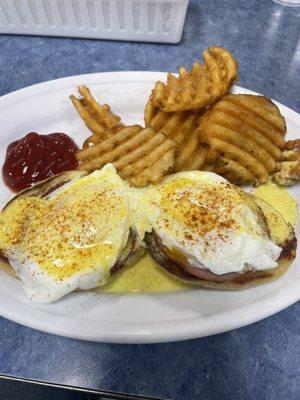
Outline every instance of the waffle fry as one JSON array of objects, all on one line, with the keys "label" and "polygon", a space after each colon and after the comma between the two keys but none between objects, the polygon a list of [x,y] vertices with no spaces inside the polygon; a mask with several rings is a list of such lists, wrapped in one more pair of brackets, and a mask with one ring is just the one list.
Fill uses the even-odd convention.
[{"label": "waffle fry", "polygon": [[296,183],[296,182],[300,182],[300,138],[295,140],[287,141],[286,145],[281,162],[278,163],[277,170],[273,177],[274,182],[280,185],[292,185]]},{"label": "waffle fry", "polygon": [[73,95],[70,96],[71,101],[88,128],[93,134],[85,141],[83,147],[86,148],[98,143],[102,140],[109,138],[124,125],[120,121],[120,117],[113,113],[110,109],[109,105],[105,104],[103,105],[99,104],[91,94],[89,89],[83,85],[78,87],[78,90],[82,98],[77,98]]},{"label": "waffle fry", "polygon": [[137,125],[125,127],[111,137],[89,148],[83,149],[77,153],[77,157],[80,163],[79,169],[91,171],[100,168],[108,163],[113,163],[122,178],[127,179],[133,186],[145,186],[150,183],[154,183],[161,177],[173,169],[174,165],[175,143],[169,139],[162,133],[158,132],[151,128],[143,128]]},{"label": "waffle fry", "polygon": [[166,112],[182,111],[205,108],[213,104],[227,92],[237,78],[237,62],[229,51],[221,47],[215,46],[209,48],[203,52],[203,56],[204,64],[195,62],[190,72],[181,66],[178,78],[169,73],[167,77],[167,83],[157,82],[153,91],[153,105]]},{"label": "waffle fry", "polygon": [[259,184],[267,181],[270,173],[274,171],[278,162],[281,158],[286,143],[284,138],[286,131],[285,122],[276,105],[270,100],[263,96],[245,95],[226,95],[209,111],[200,118],[199,130],[200,138],[210,146],[209,159],[213,171],[224,176],[234,184]]},{"label": "waffle fry", "polygon": [[109,130],[109,132],[104,131],[104,133],[103,135],[99,135],[93,134],[86,139],[83,144],[83,149],[88,148],[103,141],[105,136],[110,137],[114,134],[118,132],[124,128],[124,127],[125,126],[120,124],[113,128],[113,130]]},{"label": "waffle fry", "polygon": [[175,156],[175,164],[174,171],[178,172],[186,170],[199,170],[204,164],[208,150],[206,145],[200,143],[199,137],[196,131],[199,117],[199,112],[192,111],[188,111],[168,113],[161,111],[151,103],[152,97],[150,97],[145,109],[145,123],[147,127],[151,127],[166,134],[168,137],[176,142],[178,150]]}]

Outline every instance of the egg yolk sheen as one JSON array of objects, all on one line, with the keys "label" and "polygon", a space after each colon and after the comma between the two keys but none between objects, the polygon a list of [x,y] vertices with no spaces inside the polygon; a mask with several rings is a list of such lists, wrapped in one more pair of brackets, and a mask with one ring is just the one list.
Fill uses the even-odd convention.
[{"label": "egg yolk sheen", "polygon": [[129,232],[126,228],[129,212],[129,203],[121,185],[95,173],[74,181],[48,198],[22,197],[12,202],[0,215],[0,246],[5,256],[18,259],[21,264],[29,260],[39,266],[39,268],[56,280],[61,280],[86,270],[101,268],[106,276],[111,268],[115,263],[119,253],[127,240],[123,232]]}]

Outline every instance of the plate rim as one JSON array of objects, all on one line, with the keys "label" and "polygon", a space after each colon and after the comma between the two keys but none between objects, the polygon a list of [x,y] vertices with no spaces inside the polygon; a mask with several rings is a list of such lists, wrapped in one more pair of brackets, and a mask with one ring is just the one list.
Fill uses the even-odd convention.
[{"label": "plate rim", "polygon": [[[264,305],[257,316],[257,303],[266,302],[264,298],[243,306],[239,309],[245,311],[233,324],[230,319],[237,311],[236,309],[212,316],[205,318],[205,329],[203,329],[203,321],[200,317],[188,320],[188,324],[183,323],[179,320],[173,321],[142,323],[121,323],[123,329],[118,329],[119,322],[105,322],[89,320],[89,325],[95,327],[92,333],[85,326],[81,327],[81,334],[74,329],[78,320],[70,317],[47,313],[47,322],[37,316],[32,323],[32,317],[28,317],[26,313],[27,305],[7,296],[0,294],[0,315],[20,324],[49,333],[76,339],[110,343],[159,343],[198,338],[231,330],[254,323],[278,312],[300,300],[300,292],[294,280],[289,287],[289,296],[280,296],[280,292],[286,287],[281,288],[276,292],[269,295],[273,300]],[[46,81],[16,90],[0,97],[0,109],[10,106],[16,102],[23,101],[30,97],[49,91],[53,91],[81,83],[90,85],[108,82],[112,77],[114,81],[154,81],[166,78],[167,72],[151,71],[112,71],[77,75]],[[285,105],[273,100],[283,113],[290,114],[288,119],[300,125],[300,114]],[[234,86],[234,90],[239,92],[259,95],[261,94],[240,86]],[[16,303],[20,306],[21,310],[11,315],[10,311]],[[59,321],[67,321],[68,325],[62,332]],[[35,308],[31,308],[36,314],[45,315],[45,311]],[[181,329],[177,328],[181,324]]]}]

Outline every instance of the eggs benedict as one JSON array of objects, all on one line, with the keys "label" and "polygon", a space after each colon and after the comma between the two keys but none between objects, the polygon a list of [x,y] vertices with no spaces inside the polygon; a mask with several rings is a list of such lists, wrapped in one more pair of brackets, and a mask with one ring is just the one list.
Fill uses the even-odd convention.
[{"label": "eggs benedict", "polygon": [[[220,288],[236,288],[259,283],[275,277],[284,272],[295,256],[296,240],[292,226],[286,223],[282,216],[266,203],[251,196],[214,173],[197,171],[177,173],[164,178],[159,185],[153,186],[139,192],[136,198],[135,209],[135,226],[140,239],[145,241],[146,246],[152,257],[163,269],[180,279],[204,286]],[[275,235],[275,231],[284,232],[280,237]]]},{"label": "eggs benedict", "polygon": [[45,303],[52,302],[75,290],[86,290],[105,285],[113,273],[119,270],[122,266],[131,265],[147,250],[152,258],[164,271],[183,282],[213,288],[241,288],[275,279],[285,272],[295,257],[296,239],[292,226],[273,207],[263,200],[245,192],[214,173],[197,171],[183,172],[165,177],[160,183],[141,189],[131,187],[119,177],[113,165],[108,164],[100,170],[89,173],[82,171],[69,171],[48,179],[22,192],[9,202],[0,214],[0,267],[8,270],[9,265],[13,274],[22,280],[27,295],[32,300]]},{"label": "eggs benedict", "polygon": [[127,185],[117,174],[113,165],[106,165],[103,169],[89,174],[77,171],[64,173],[41,183],[20,193],[4,209],[0,215],[0,243],[1,255],[6,258],[16,274],[23,282],[26,293],[32,300],[45,303],[54,301],[77,289],[89,289],[105,284],[111,273],[139,254],[139,246],[135,234],[130,228],[130,204]]}]

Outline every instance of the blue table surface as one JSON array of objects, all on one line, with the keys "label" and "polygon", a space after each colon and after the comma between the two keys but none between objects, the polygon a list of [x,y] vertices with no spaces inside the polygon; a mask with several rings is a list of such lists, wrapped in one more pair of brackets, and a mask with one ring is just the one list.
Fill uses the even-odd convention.
[{"label": "blue table surface", "polygon": [[[206,338],[176,343],[149,345],[125,345],[90,343],[55,336],[30,329],[0,318],[0,374],[8,374],[89,388],[176,399],[286,399],[300,399],[300,302],[279,313],[247,327]],[[271,0],[195,0],[190,2],[181,43],[177,45],[134,43],[43,37],[0,36],[0,95],[40,82],[61,77],[92,72],[126,70],[153,70],[172,71],[183,65],[190,66],[194,59],[199,58],[204,48],[216,44],[229,48],[239,61],[240,85],[262,93],[296,110],[300,111],[300,9],[280,6]]]}]

